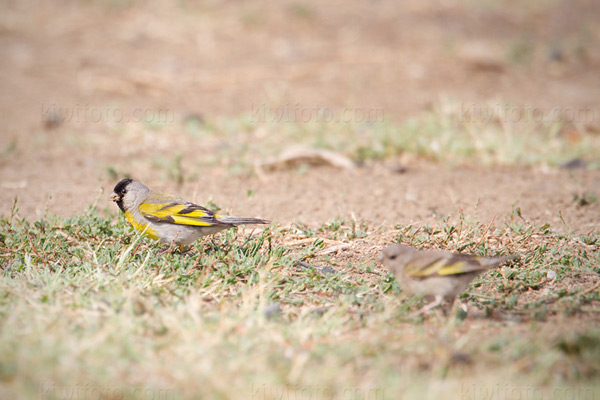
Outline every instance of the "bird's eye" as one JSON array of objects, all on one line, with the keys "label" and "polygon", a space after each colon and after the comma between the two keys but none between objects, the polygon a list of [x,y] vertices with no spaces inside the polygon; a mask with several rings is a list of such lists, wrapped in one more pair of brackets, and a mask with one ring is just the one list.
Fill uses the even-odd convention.
[{"label": "bird's eye", "polygon": [[127,193],[127,189],[123,188],[121,192],[123,194]]},{"label": "bird's eye", "polygon": [[388,257],[392,260],[393,260],[398,256],[395,254],[393,254]]}]

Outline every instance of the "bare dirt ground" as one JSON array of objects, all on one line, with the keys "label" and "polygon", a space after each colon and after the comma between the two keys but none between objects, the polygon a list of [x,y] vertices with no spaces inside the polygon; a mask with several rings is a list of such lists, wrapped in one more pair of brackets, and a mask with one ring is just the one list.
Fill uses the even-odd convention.
[{"label": "bare dirt ground", "polygon": [[[137,152],[115,132],[124,121],[105,111],[111,107],[119,109],[126,120],[136,110],[167,110],[175,116],[172,122],[177,130],[186,114],[200,115],[208,121],[251,114],[258,108],[297,105],[301,108],[326,107],[332,110],[383,110],[387,120],[400,121],[431,108],[441,97],[450,97],[467,107],[492,101],[507,102],[548,111],[558,107],[563,112],[590,110],[598,114],[600,99],[599,3],[590,1],[505,2],[501,5],[456,0],[439,2],[354,1],[350,2],[193,2],[128,2],[123,5],[107,1],[6,2],[0,21],[0,108],[3,124],[0,136],[0,216],[8,215],[17,196],[21,216],[37,219],[47,211],[67,216],[83,212],[98,196],[100,186],[106,190],[98,202],[103,206],[117,178],[106,173],[108,166],[125,171],[154,187],[203,203],[211,199],[235,214],[258,215],[286,224],[296,220],[316,225],[341,215],[386,224],[430,221],[463,213],[486,221],[505,217],[517,206],[525,218],[584,233],[596,229],[600,208],[597,202],[583,207],[572,199],[580,193],[600,193],[600,176],[597,170],[560,170],[541,167],[505,167],[447,166],[413,159],[398,161],[408,168],[404,173],[393,172],[388,163],[371,163],[355,172],[323,167],[270,173],[260,177],[253,174],[231,175],[223,166],[200,168],[198,177],[178,186],[152,171],[151,157],[166,156],[186,147],[184,164],[203,158],[200,146],[195,158],[193,145],[180,137],[167,138],[153,153]],[[574,121],[574,129],[587,134],[597,134],[597,121]],[[53,126],[53,117],[63,122]]]}]

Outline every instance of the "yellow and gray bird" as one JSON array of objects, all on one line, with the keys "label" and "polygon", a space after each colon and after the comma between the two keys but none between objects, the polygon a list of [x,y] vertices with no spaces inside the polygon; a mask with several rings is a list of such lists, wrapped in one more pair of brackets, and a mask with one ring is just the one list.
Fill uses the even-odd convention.
[{"label": "yellow and gray bird", "polygon": [[256,218],[241,218],[216,214],[207,208],[185,201],[173,195],[155,192],[140,182],[130,179],[122,179],[114,188],[111,198],[123,212],[126,218],[136,230],[144,232],[147,237],[172,245],[185,246],[190,245],[200,237],[240,225],[249,224],[270,224],[267,220]]},{"label": "yellow and gray bird", "polygon": [[506,262],[519,258],[519,256],[486,257],[432,250],[420,251],[406,245],[394,243],[387,246],[383,251],[381,257],[382,262],[394,275],[403,289],[414,295],[426,297],[433,297],[434,301],[415,314],[419,315],[441,304],[444,299],[453,299],[467,288],[469,284],[475,277],[489,269],[496,267]]}]

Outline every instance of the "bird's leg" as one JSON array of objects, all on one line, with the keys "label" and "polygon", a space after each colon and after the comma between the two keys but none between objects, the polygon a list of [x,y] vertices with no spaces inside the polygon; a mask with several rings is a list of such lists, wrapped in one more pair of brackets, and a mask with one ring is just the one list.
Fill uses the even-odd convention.
[{"label": "bird's leg", "polygon": [[443,296],[435,296],[435,298],[433,302],[423,307],[419,310],[410,314],[409,317],[415,317],[426,313],[432,309],[438,306],[442,303],[443,299]]},{"label": "bird's leg", "polygon": [[177,233],[171,242],[165,249],[160,252],[159,251],[159,255],[163,255],[170,251],[172,253],[179,247],[181,248],[185,246],[181,245],[183,246],[176,246],[175,244],[176,238],[177,240],[178,233]]}]

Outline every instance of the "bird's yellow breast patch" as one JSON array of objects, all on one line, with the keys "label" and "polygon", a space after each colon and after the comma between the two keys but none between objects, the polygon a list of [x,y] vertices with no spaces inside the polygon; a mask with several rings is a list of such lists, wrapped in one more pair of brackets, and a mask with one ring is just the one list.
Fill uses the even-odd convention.
[{"label": "bird's yellow breast patch", "polygon": [[153,230],[150,226],[146,226],[150,224],[142,224],[135,220],[133,216],[129,211],[125,211],[124,213],[126,218],[135,229],[140,232],[145,230],[145,235],[152,239],[156,240],[159,238],[155,230]]}]

